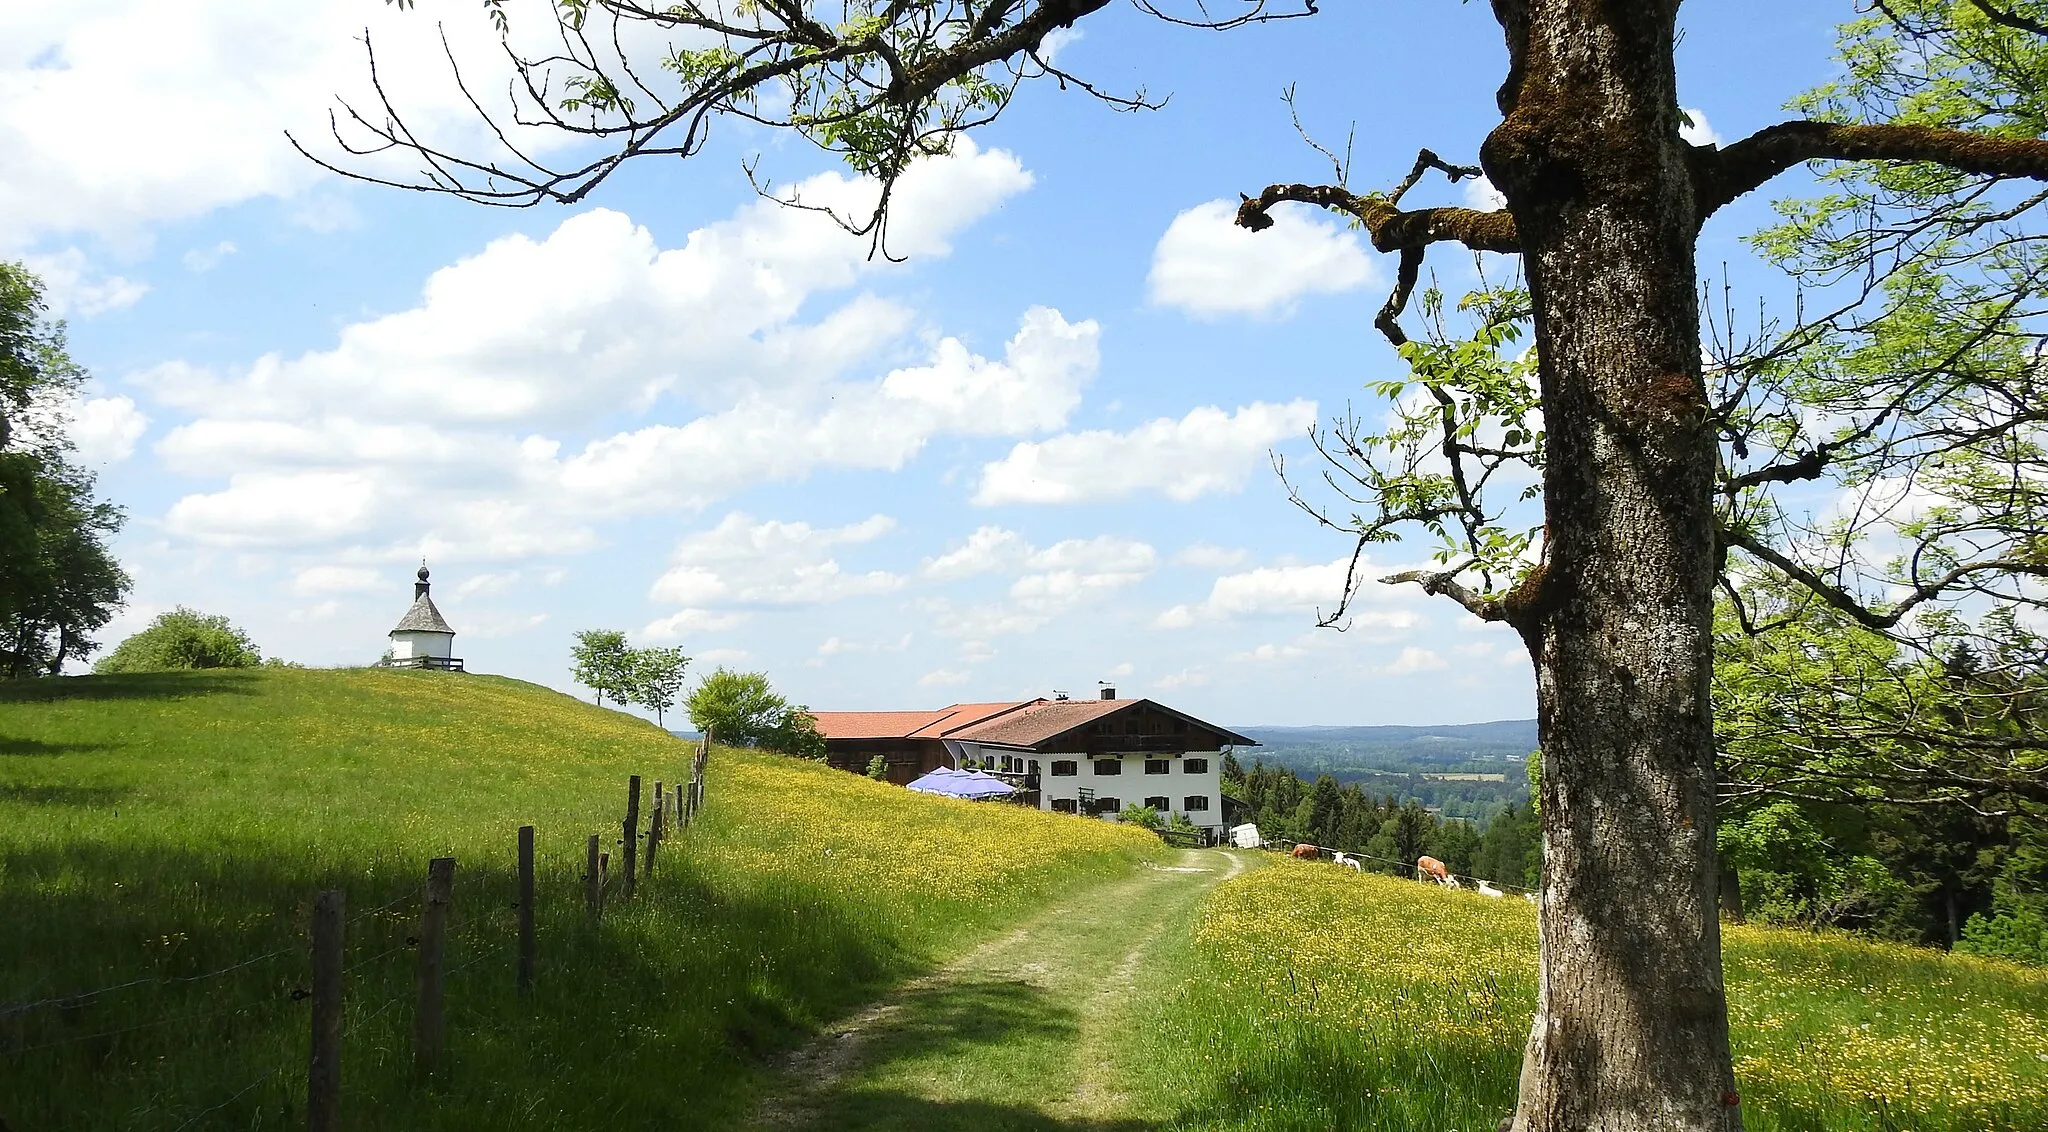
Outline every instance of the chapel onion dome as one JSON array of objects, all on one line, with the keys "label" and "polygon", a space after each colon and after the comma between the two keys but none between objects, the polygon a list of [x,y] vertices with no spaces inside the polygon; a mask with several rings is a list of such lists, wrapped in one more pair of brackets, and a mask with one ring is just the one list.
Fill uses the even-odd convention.
[{"label": "chapel onion dome", "polygon": [[428,568],[424,564],[418,569],[413,602],[396,626],[389,632],[390,650],[381,664],[388,666],[464,671],[463,661],[453,655],[452,644],[455,634],[431,599]]}]

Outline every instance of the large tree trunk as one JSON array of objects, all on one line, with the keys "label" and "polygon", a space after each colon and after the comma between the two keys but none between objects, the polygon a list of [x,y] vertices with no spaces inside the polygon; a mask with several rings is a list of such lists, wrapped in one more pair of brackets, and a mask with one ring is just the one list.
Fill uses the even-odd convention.
[{"label": "large tree trunk", "polygon": [[1709,683],[1714,536],[1710,491],[1715,458],[1701,374],[1694,245],[1698,222],[1679,126],[1673,55],[1676,0],[1495,0],[1509,29],[1513,72],[1502,96],[1505,119],[1481,150],[1486,170],[1511,202],[1533,299],[1546,432],[1546,561],[1508,604],[1536,664],[1542,757],[1543,889],[1539,1002],[1523,1068],[1516,1132],[1740,1129],[1721,972]]}]

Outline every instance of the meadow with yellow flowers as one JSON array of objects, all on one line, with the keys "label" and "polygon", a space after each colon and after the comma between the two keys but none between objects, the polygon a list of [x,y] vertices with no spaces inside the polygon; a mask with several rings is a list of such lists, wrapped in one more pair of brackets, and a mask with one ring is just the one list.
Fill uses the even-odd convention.
[{"label": "meadow with yellow flowers", "polygon": [[[1513,1108],[1520,1061],[1535,1006],[1536,911],[1527,904],[1312,863],[1279,861],[1219,887],[1179,945],[1179,986],[1153,1017],[1155,1036],[1140,1054],[1156,1102],[1183,1113],[1170,1127],[1302,1132],[1339,1128],[1399,1132],[1489,1132]],[[1725,956],[1738,1080],[1746,1127],[1757,1132],[1884,1130],[1984,1132],[2048,1128],[2048,970],[1849,938],[1737,926],[1726,930]]]},{"label": "meadow with yellow flowers", "polygon": [[[702,819],[659,847],[655,871],[628,901],[615,891],[595,924],[582,905],[585,840],[599,833],[617,865],[628,774],[674,782],[686,776],[692,747],[643,721],[524,683],[485,676],[385,670],[268,670],[31,680],[0,686],[0,1119],[9,1128],[163,1130],[302,1126],[309,1025],[307,919],[315,892],[340,888],[348,899],[342,1108],[350,1128],[515,1129],[731,1125],[744,1115],[773,1055],[895,983],[1063,894],[1166,854],[1154,836],[1107,823],[926,797],[796,759],[721,748],[711,755]],[[448,1057],[431,1079],[414,1079],[410,1049],[420,890],[429,857],[458,860],[447,962]],[[536,826],[538,973],[531,997],[515,993],[515,837],[520,824]]]}]

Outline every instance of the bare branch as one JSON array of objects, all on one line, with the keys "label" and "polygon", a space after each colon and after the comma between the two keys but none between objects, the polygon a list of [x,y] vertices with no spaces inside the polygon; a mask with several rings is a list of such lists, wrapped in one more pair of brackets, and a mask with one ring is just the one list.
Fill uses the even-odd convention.
[{"label": "bare branch", "polygon": [[1382,196],[1355,194],[1339,186],[1314,186],[1303,184],[1278,184],[1267,187],[1257,198],[1242,196],[1235,223],[1252,231],[1263,231],[1274,223],[1268,211],[1278,203],[1289,201],[1311,204],[1356,217],[1367,229],[1377,250],[1384,252],[1423,247],[1441,241],[1456,241],[1474,250],[1511,253],[1520,251],[1513,218],[1506,210],[1488,212],[1458,207],[1441,207],[1404,211]]}]

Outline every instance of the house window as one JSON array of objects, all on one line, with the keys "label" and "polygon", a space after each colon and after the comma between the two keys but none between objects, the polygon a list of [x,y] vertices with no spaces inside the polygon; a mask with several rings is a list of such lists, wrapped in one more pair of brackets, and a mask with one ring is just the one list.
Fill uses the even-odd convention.
[{"label": "house window", "polygon": [[1188,758],[1183,761],[1183,770],[1187,773],[1207,773],[1209,769],[1209,760],[1205,758]]},{"label": "house window", "polygon": [[1093,765],[1095,775],[1120,775],[1122,764],[1121,759],[1112,757],[1095,760]]},{"label": "house window", "polygon": [[1122,808],[1120,799],[1113,797],[1098,797],[1094,803],[1094,814],[1115,814],[1120,812]]},{"label": "house window", "polygon": [[1071,776],[1077,776],[1078,770],[1077,760],[1054,760],[1051,765],[1051,774],[1056,777]]},{"label": "house window", "polygon": [[1151,796],[1144,799],[1144,805],[1157,811],[1164,812],[1170,809],[1170,799],[1165,796]]},{"label": "house window", "polygon": [[1054,799],[1051,803],[1051,811],[1056,812],[1074,814],[1078,812],[1078,805],[1075,799]]},{"label": "house window", "polygon": [[1171,767],[1170,761],[1165,759],[1146,759],[1144,773],[1149,774],[1165,774],[1170,773]]},{"label": "house window", "polygon": [[1041,773],[1039,760],[1030,760],[1028,766],[1028,772],[1032,774],[1037,774]]},{"label": "house window", "polygon": [[1204,795],[1185,796],[1183,809],[1190,812],[1201,811],[1207,811],[1210,807],[1209,797]]}]

